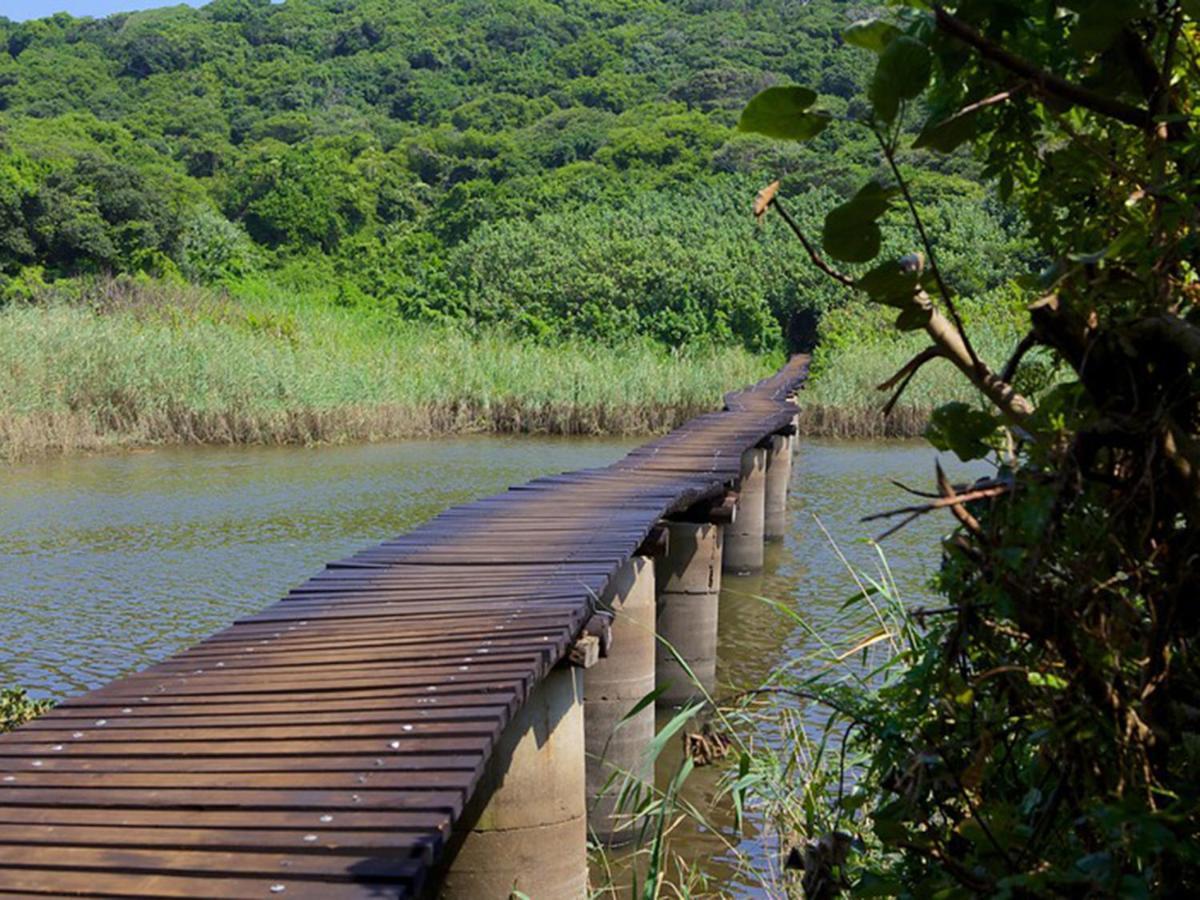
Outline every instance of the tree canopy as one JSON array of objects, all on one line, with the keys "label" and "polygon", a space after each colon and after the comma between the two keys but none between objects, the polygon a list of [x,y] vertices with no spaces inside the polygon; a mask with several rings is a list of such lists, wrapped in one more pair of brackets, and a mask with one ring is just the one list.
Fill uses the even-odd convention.
[{"label": "tree canopy", "polygon": [[[896,517],[950,509],[958,527],[946,543],[939,581],[946,607],[910,618],[898,673],[880,691],[832,689],[825,697],[855,728],[866,755],[861,790],[835,812],[835,820],[868,826],[876,854],[860,864],[858,891],[867,895],[1051,897],[1188,896],[1200,887],[1200,733],[1196,711],[1200,523],[1200,313],[1197,307],[1200,5],[1189,0],[1015,4],[1006,0],[964,0],[956,4],[896,3],[891,15],[859,21],[842,34],[874,67],[854,122],[875,140],[883,166],[826,211],[819,229],[788,222],[830,280],[890,311],[898,329],[925,335],[928,345],[884,386],[901,394],[919,368],[938,358],[954,364],[982,402],[954,402],[934,412],[928,435],[933,445],[967,460],[989,458],[995,473],[972,484],[952,484],[939,469],[932,501],[894,511]],[[1002,194],[1021,206],[1045,263],[1012,272],[1037,293],[1026,334],[1001,370],[978,357],[961,313],[963,296],[935,239],[942,226],[921,207],[925,187],[909,165],[912,152],[954,153],[968,146]],[[765,91],[748,104],[740,121],[747,130],[804,141],[818,132],[813,91]],[[1034,353],[1050,359],[1059,375],[1034,394],[1023,379]],[[789,217],[790,193],[775,183],[758,195],[757,210]],[[907,248],[889,247],[883,230],[897,212],[913,223]]]},{"label": "tree canopy", "polygon": [[[97,271],[141,271],[211,280],[299,259],[319,261],[342,299],[410,315],[494,321],[535,334],[579,333],[598,338],[645,332],[667,342],[700,338],[771,347],[797,309],[818,309],[832,297],[823,285],[808,293],[791,289],[786,265],[750,263],[765,240],[739,211],[746,176],[784,175],[796,189],[843,190],[875,167],[870,141],[836,121],[810,145],[786,148],[736,129],[738,110],[757,91],[772,84],[811,83],[826,109],[842,113],[871,73],[867,62],[836,51],[854,5],[834,0],[802,2],[450,2],[431,5],[408,0],[217,0],[202,8],[177,7],[91,19],[62,15],[18,24],[0,20],[0,277],[49,279]],[[941,179],[943,204],[1016,242],[1020,232],[979,190],[969,158],[924,161],[931,178]],[[615,264],[585,249],[603,236],[605,217],[636,218],[661,255],[648,270],[636,254]],[[584,279],[555,288],[549,259],[569,257],[568,269]],[[725,215],[717,227],[683,221],[682,208],[697,216]],[[991,271],[977,281],[982,291],[998,280]],[[515,248],[531,241],[539,252],[524,256]]]}]

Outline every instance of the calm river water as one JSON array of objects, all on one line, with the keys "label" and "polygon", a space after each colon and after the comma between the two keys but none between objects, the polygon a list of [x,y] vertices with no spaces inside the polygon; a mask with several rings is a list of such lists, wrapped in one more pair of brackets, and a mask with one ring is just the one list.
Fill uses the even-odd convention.
[{"label": "calm river water", "polygon": [[[482,437],[449,440],[310,449],[184,449],[58,460],[0,468],[0,685],[23,684],[36,695],[58,698],[93,687],[184,648],[240,616],[264,606],[329,561],[413,527],[444,508],[547,473],[609,463],[637,442]],[[865,514],[908,502],[890,479],[925,488],[932,483],[934,452],[924,443],[803,442],[794,473],[790,530],[784,542],[769,547],[767,571],[759,578],[727,578],[720,613],[720,683],[753,686],[774,666],[807,653],[809,637],[753,595],[791,604],[815,627],[832,629],[837,610],[855,587],[821,526],[854,565],[875,572],[877,553],[865,541],[883,528],[858,521]],[[911,606],[928,599],[927,582],[937,562],[936,536],[950,525],[945,517],[924,517],[885,544],[897,585]],[[701,835],[683,839],[721,871],[721,853]],[[697,798],[715,789],[714,773],[705,770],[692,779]],[[749,896],[753,888],[729,884],[729,893]]]}]

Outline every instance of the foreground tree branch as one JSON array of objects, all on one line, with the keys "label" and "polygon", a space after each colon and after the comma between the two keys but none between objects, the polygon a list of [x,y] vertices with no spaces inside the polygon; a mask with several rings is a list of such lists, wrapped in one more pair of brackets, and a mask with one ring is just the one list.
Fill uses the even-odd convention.
[{"label": "foreground tree branch", "polygon": [[937,26],[941,31],[976,50],[980,56],[1013,73],[1029,80],[1037,92],[1057,98],[1143,130],[1152,130],[1155,119],[1150,110],[1131,105],[1070,82],[1019,57],[988,39],[962,20],[950,13],[941,4],[935,4],[934,13]]}]

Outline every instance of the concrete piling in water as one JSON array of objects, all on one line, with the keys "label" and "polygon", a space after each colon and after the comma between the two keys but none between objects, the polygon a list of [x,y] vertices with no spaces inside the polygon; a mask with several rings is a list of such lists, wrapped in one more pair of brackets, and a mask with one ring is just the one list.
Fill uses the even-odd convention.
[{"label": "concrete piling in water", "polygon": [[764,522],[765,510],[767,449],[751,448],[742,454],[736,517],[724,536],[723,567],[726,572],[741,574],[762,570],[764,558]]},{"label": "concrete piling in water", "polygon": [[621,722],[634,706],[655,688],[655,571],[652,559],[635,555],[611,580],[598,605],[614,613],[610,654],[585,672],[585,717],[586,775],[589,827],[599,841],[615,846],[635,837],[627,815],[632,811],[618,809],[619,795],[626,781],[626,772],[646,782],[653,780],[653,766],[647,751],[655,733],[654,706],[648,706],[628,721]]},{"label": "concrete piling in water", "polygon": [[656,562],[658,595],[657,627],[660,638],[656,653],[656,684],[661,691],[658,704],[671,706],[685,703],[703,694],[666,644],[682,658],[705,690],[711,690],[715,681],[718,609],[723,550],[723,527],[709,523],[673,522],[669,525],[669,546],[667,554]]},{"label": "concrete piling in water", "polygon": [[509,900],[514,890],[534,898],[558,898],[580,900],[587,895],[587,871],[583,688],[584,670],[560,665],[538,683],[502,734],[462,822],[471,824],[450,850],[440,896],[448,900]]},{"label": "concrete piling in water", "polygon": [[781,540],[786,532],[787,522],[787,500],[792,468],[792,438],[788,436],[776,435],[771,438],[767,454],[764,511],[764,540]]}]

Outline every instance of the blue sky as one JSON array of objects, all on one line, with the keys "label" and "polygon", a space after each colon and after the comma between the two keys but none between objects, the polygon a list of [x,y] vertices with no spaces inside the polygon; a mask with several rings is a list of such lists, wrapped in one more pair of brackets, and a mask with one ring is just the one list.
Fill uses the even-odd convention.
[{"label": "blue sky", "polygon": [[177,5],[184,2],[192,6],[202,6],[206,0],[0,0],[0,15],[17,21],[48,16],[60,11],[65,11],[77,16],[87,16],[100,17],[116,12]]}]

